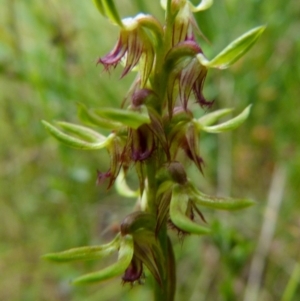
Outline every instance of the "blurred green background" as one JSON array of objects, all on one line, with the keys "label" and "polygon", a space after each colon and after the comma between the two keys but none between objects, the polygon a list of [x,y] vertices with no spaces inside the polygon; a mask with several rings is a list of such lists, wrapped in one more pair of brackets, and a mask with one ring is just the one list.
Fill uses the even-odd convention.
[{"label": "blurred green background", "polygon": [[[95,186],[97,169],[104,171],[108,169],[108,158],[106,152],[84,152],[66,148],[49,136],[41,125],[40,119],[78,122],[76,107],[77,102],[85,103],[88,107],[119,106],[133,76],[129,75],[120,81],[120,68],[110,74],[103,73],[101,66],[96,66],[97,58],[107,53],[114,46],[119,31],[98,14],[91,1],[69,0],[0,0],[0,181],[0,301],[59,300],[151,300],[151,286],[147,283],[133,288],[121,285],[120,278],[90,287],[72,287],[68,281],[84,273],[99,269],[103,264],[98,262],[61,265],[51,264],[40,259],[42,254],[84,245],[104,243],[113,237],[116,223],[131,211],[134,201],[118,197],[113,189],[106,193],[105,187]],[[267,25],[266,31],[251,51],[228,71],[210,71],[205,90],[208,99],[215,99],[215,108],[235,106],[238,113],[248,104],[253,103],[251,116],[241,128],[230,134],[201,136],[201,149],[205,164],[205,177],[192,168],[188,172],[205,192],[249,197],[257,201],[257,205],[248,210],[232,213],[205,212],[207,220],[215,232],[209,237],[186,237],[183,243],[172,234],[178,261],[178,285],[177,300],[252,301],[297,301],[300,295],[300,242],[300,189],[300,122],[299,96],[300,64],[300,1],[222,0],[216,2],[210,10],[196,15],[197,22],[211,44],[199,40],[208,57],[212,57],[232,40],[251,28],[263,24]],[[127,1],[118,3],[123,17],[135,15],[139,11],[154,13],[162,21],[164,15],[157,1]]]}]

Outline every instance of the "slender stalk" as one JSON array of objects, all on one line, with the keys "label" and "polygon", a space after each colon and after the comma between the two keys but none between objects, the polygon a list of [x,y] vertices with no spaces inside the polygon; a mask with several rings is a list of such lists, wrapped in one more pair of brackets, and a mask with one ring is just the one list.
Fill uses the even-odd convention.
[{"label": "slender stalk", "polygon": [[[176,265],[175,258],[171,241],[167,234],[167,226],[166,222],[161,228],[158,237],[161,247],[163,251],[165,260],[164,265],[165,275],[162,287],[155,283],[154,292],[154,300],[157,301],[165,300],[168,301],[173,301],[175,296],[176,286]],[[163,69],[165,57],[169,51],[172,47],[172,43],[174,20],[174,16],[172,15],[171,6],[172,0],[167,0],[167,5],[166,9],[165,22],[164,44],[161,51],[157,54],[157,62],[155,68],[155,79],[153,88],[159,96],[161,100],[161,103],[165,103],[166,91],[166,86],[167,75]],[[162,153],[163,157],[164,155],[163,151]]]},{"label": "slender stalk", "polygon": [[156,194],[157,188],[155,176],[157,171],[156,168],[156,163],[155,159],[151,158],[150,158],[146,164],[147,182],[147,208],[148,211],[153,214],[156,215],[157,211],[156,204]]},{"label": "slender stalk", "polygon": [[176,288],[176,265],[175,258],[171,241],[167,234],[167,228],[165,224],[159,233],[158,238],[161,244],[165,259],[164,264],[165,273],[163,281],[161,287],[155,280],[154,285],[154,301],[162,301],[160,300],[169,301],[174,301],[175,294]]},{"label": "slender stalk", "polygon": [[163,263],[164,265],[165,274],[163,280],[162,278],[162,283],[161,287],[155,280],[154,287],[154,301],[162,301],[160,300],[172,301],[172,299],[169,299],[168,288],[168,272],[167,247],[168,239],[167,235],[166,226],[163,226],[159,233],[158,238],[161,245],[165,260]]},{"label": "slender stalk", "polygon": [[172,244],[169,237],[168,236],[167,247],[167,252],[168,250],[167,257],[167,264],[168,268],[167,272],[168,286],[168,301],[173,301],[175,296],[176,288],[176,263]]},{"label": "slender stalk", "polygon": [[[161,263],[165,272],[162,281],[161,285],[153,278],[154,294],[154,300],[159,301],[163,300],[170,301],[174,301],[175,285],[175,263],[174,256],[171,244],[167,235],[167,227],[166,222],[161,228],[158,234],[158,238],[165,260]],[[156,193],[157,189],[155,176],[157,172],[157,167],[158,165],[155,159],[150,159],[147,163],[146,168],[148,185],[147,188],[147,198],[148,210],[156,216],[157,210]]]},{"label": "slender stalk", "polygon": [[247,285],[245,292],[244,301],[255,301],[259,299],[259,295],[261,283],[263,278],[263,271],[265,266],[265,262],[272,242],[276,226],[277,218],[279,213],[280,207],[282,201],[286,182],[287,175],[287,171],[284,165],[278,165],[274,171],[269,193],[268,200],[265,212],[262,226],[256,249],[251,263]]}]

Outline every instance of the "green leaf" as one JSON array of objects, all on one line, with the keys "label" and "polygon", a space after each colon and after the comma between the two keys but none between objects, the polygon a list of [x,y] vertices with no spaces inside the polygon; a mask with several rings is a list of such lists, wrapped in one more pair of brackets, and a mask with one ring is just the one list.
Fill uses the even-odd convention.
[{"label": "green leaf", "polygon": [[117,262],[97,272],[87,274],[77,278],[72,282],[75,284],[87,284],[97,282],[104,281],[117,276],[122,275],[130,264],[133,257],[134,249],[133,243],[133,239],[131,235],[127,235],[122,237],[121,236],[119,253]]},{"label": "green leaf", "polygon": [[201,235],[210,233],[210,229],[207,228],[197,224],[191,220],[187,215],[186,217],[186,212],[188,204],[189,199],[189,195],[184,192],[181,191],[178,185],[176,185],[173,190],[170,205],[170,218],[174,225],[183,231],[190,233],[195,234]]},{"label": "green leaf", "polygon": [[[70,132],[86,139],[84,140],[71,136],[63,132],[46,121],[42,121],[42,123],[48,132],[58,140],[68,146],[73,148],[85,150],[94,150],[103,148],[109,145],[116,135],[111,134],[107,137],[103,136],[92,130],[88,128],[73,124],[61,122],[59,124]],[[93,142],[89,142],[92,140]]]},{"label": "green leaf", "polygon": [[198,54],[197,57],[200,63],[206,67],[224,69],[228,68],[230,66],[242,56],[251,48],[263,32],[265,30],[265,26],[261,26],[253,29],[247,32],[243,35],[234,41],[230,44],[214,58],[210,61],[201,53]]},{"label": "green leaf", "polygon": [[115,130],[123,126],[122,125],[122,124],[118,122],[115,122],[105,118],[103,118],[94,113],[92,110],[88,110],[83,104],[79,103],[78,106],[78,115],[81,120],[86,123],[91,125],[95,125],[100,127],[104,129],[110,129]]},{"label": "green leaf", "polygon": [[136,129],[142,125],[145,124],[149,124],[150,122],[150,118],[148,114],[147,110],[145,106],[139,106],[141,107],[141,111],[137,111],[118,109],[95,109],[94,111],[97,115],[115,122],[119,122],[126,126],[128,126],[134,129]]},{"label": "green leaf", "polygon": [[222,197],[210,196],[205,194],[201,192],[193,186],[192,185],[190,191],[192,192],[189,194],[192,201],[199,205],[200,205],[214,209],[227,210],[231,211],[236,210],[243,209],[253,205],[255,203],[254,202],[248,199],[242,199],[226,197]]},{"label": "green leaf", "polygon": [[200,123],[200,125],[201,129],[209,133],[219,133],[228,131],[233,130],[240,126],[248,117],[250,113],[250,110],[252,105],[250,105],[244,109],[242,113],[241,113],[237,116],[223,123],[217,125],[211,126],[206,126],[202,127]]},{"label": "green leaf", "polygon": [[98,246],[90,246],[75,248],[66,251],[55,253],[49,253],[41,257],[51,261],[60,262],[67,262],[79,260],[88,260],[101,259],[110,255],[114,252],[119,248],[120,235],[117,235],[115,239],[109,243],[104,245]]},{"label": "green leaf", "polygon": [[110,0],[94,0],[94,2],[96,6],[101,14],[109,19],[115,24],[119,25],[120,27],[124,27],[124,26],[117,10],[115,6],[114,1]]}]

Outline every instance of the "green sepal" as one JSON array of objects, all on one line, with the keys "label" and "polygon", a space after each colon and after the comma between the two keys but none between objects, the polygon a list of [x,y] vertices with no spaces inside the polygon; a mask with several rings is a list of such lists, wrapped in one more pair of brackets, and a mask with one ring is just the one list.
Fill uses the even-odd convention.
[{"label": "green sepal", "polygon": [[189,0],[189,6],[192,12],[197,12],[206,10],[212,6],[213,2],[213,0],[202,0],[199,4],[195,6],[196,5],[193,5]]},{"label": "green sepal", "polygon": [[211,126],[202,126],[202,124],[198,122],[198,127],[202,130],[209,133],[220,133],[236,129],[237,128],[247,119],[250,113],[251,107],[253,105],[250,105],[244,109],[239,115],[223,123],[217,125]]},{"label": "green sepal", "polygon": [[[202,0],[198,5],[194,5],[189,1],[187,1],[189,5],[191,11],[193,12],[197,12],[205,10],[211,7],[213,3],[213,0]],[[163,9],[166,9],[167,5],[167,0],[160,0],[160,3]]]},{"label": "green sepal", "polygon": [[135,256],[141,260],[146,266],[159,284],[162,285],[162,281],[165,277],[165,272],[163,264],[165,262],[165,258],[162,251],[159,241],[156,237],[154,232],[142,229],[133,234],[134,239],[135,243]]},{"label": "green sepal", "polygon": [[120,247],[117,262],[97,272],[87,274],[77,278],[73,282],[73,284],[86,284],[103,281],[107,280],[114,277],[122,275],[125,271],[129,265],[133,257],[134,250],[133,239],[132,235],[127,235],[120,238]]},{"label": "green sepal", "polygon": [[115,187],[119,195],[130,198],[135,198],[139,196],[139,190],[134,191],[131,189],[129,187],[126,182],[126,181],[123,169],[121,169],[118,176],[117,177],[115,183]]},{"label": "green sepal", "polygon": [[42,123],[45,127],[48,132],[58,140],[64,144],[70,147],[78,149],[87,150],[94,150],[103,148],[108,146],[111,142],[115,135],[111,134],[107,137],[103,136],[96,132],[86,127],[81,126],[74,124],[63,122],[57,123],[66,130],[71,133],[82,138],[82,139],[75,137],[69,135],[63,132],[46,121],[42,121]]},{"label": "green sepal", "polygon": [[[139,61],[139,66],[141,82],[141,86],[143,87],[147,86],[146,85],[152,69],[153,67],[153,63],[155,58],[155,54],[151,46],[149,47],[146,46],[148,49],[147,53],[144,53],[141,57]],[[147,43],[145,40],[145,44]]]},{"label": "green sepal", "polygon": [[171,199],[172,193],[171,189],[169,189],[159,197],[157,195],[158,201],[158,203],[156,228],[155,232],[157,236],[162,226],[167,219],[167,218],[169,211],[169,207]]},{"label": "green sepal", "polygon": [[81,260],[90,260],[101,259],[106,257],[110,255],[118,249],[120,240],[120,235],[118,234],[112,242],[103,245],[97,246],[90,246],[75,248],[61,252],[45,254],[42,258],[52,261],[59,262],[64,263],[62,262],[67,262]]},{"label": "green sepal", "polygon": [[186,44],[182,43],[175,46],[168,52],[166,57],[165,64],[165,68],[167,73],[170,73],[177,66],[178,66],[176,72],[174,73],[178,73],[178,71],[181,71],[182,67],[188,65],[188,63],[196,56],[199,51],[199,49],[193,44]]},{"label": "green sepal", "polygon": [[141,105],[138,111],[119,109],[112,109],[114,108],[106,109],[95,109],[94,112],[101,117],[108,119],[114,122],[119,122],[126,126],[128,126],[134,129],[136,129],[142,125],[145,124],[150,124],[150,118],[148,114],[147,108],[143,105]]},{"label": "green sepal", "polygon": [[161,183],[157,191],[157,196],[160,196],[167,192],[169,190],[173,188],[171,187],[175,184],[174,183],[171,179],[162,181],[166,177],[166,179],[168,179],[167,177],[169,177],[169,173],[167,171],[163,172],[163,171],[161,172],[159,171],[160,174],[159,175],[158,181],[162,182]]},{"label": "green sepal", "polygon": [[156,136],[160,142],[165,152],[168,159],[170,158],[168,143],[165,132],[162,118],[154,108],[149,105],[147,107],[149,116],[151,121],[150,128]]},{"label": "green sepal", "polygon": [[77,136],[78,138],[86,140],[89,142],[94,142],[96,143],[100,141],[103,141],[107,138],[106,137],[99,133],[87,127],[67,122],[61,121],[57,122],[56,123],[56,124],[66,131]]},{"label": "green sepal", "polygon": [[170,218],[173,223],[177,227],[181,230],[188,233],[200,235],[207,234],[212,231],[206,227],[199,225],[194,222],[186,215],[186,211],[188,206],[189,199],[189,195],[180,189],[179,185],[174,185],[172,196],[170,204]]},{"label": "green sepal", "polygon": [[149,15],[139,14],[136,18],[136,19],[141,27],[145,29],[146,29],[146,33],[149,35],[149,39],[150,38],[156,42],[157,46],[160,46],[162,43],[164,33],[163,28],[159,22],[153,16]]},{"label": "green sepal", "polygon": [[105,129],[115,130],[120,128],[121,126],[122,128],[122,124],[118,122],[112,121],[106,118],[103,118],[94,113],[92,109],[88,110],[84,104],[78,103],[78,116],[82,122],[86,123],[87,124],[97,126],[102,128]]},{"label": "green sepal", "polygon": [[194,120],[195,124],[201,127],[208,126],[214,123],[219,119],[227,115],[232,112],[233,109],[226,108],[228,109],[221,109],[207,114],[201,117],[196,120]]},{"label": "green sepal", "polygon": [[223,197],[210,196],[205,194],[198,190],[195,186],[191,185],[190,192],[189,194],[192,201],[196,204],[210,208],[215,209],[232,211],[234,210],[238,210],[246,208],[251,206],[255,204],[252,200],[239,198]]},{"label": "green sepal", "polygon": [[210,68],[214,68],[225,69],[229,67],[249,50],[254,44],[263,32],[265,30],[265,26],[259,26],[247,32],[235,40],[231,43],[213,59],[209,60],[201,53],[198,54],[197,57],[200,63],[205,66]]},{"label": "green sepal", "polygon": [[109,19],[114,23],[118,25],[123,28],[124,26],[117,10],[115,6],[114,1],[110,0],[94,0],[94,3],[95,5],[98,9],[101,14]]}]

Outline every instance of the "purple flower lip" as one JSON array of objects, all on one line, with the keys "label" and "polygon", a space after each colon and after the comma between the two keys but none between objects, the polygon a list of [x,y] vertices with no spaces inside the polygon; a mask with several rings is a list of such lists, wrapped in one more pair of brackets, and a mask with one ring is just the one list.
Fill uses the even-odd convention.
[{"label": "purple flower lip", "polygon": [[120,62],[123,58],[125,61],[125,66],[121,75],[121,78],[128,74],[141,60],[144,63],[143,70],[141,70],[142,84],[144,86],[150,74],[152,69],[155,56],[153,46],[153,42],[146,33],[143,28],[139,27],[137,22],[137,26],[129,30],[127,29],[122,29],[120,34],[119,39],[113,50],[103,57],[98,60],[97,63],[101,63],[104,67],[104,71],[108,71],[112,68],[115,68]]},{"label": "purple flower lip", "polygon": [[110,52],[105,56],[97,61],[97,64],[101,63],[104,67],[106,71],[110,71],[108,70],[112,67],[115,68],[125,54],[127,50],[126,45],[124,45],[125,39],[125,37],[121,34],[119,39],[117,43],[111,52]]},{"label": "purple flower lip", "polygon": [[134,256],[129,266],[126,270],[122,278],[124,284],[128,282],[132,284],[135,282],[141,283],[141,282],[143,275],[143,266],[142,261],[138,259],[135,257]]}]

